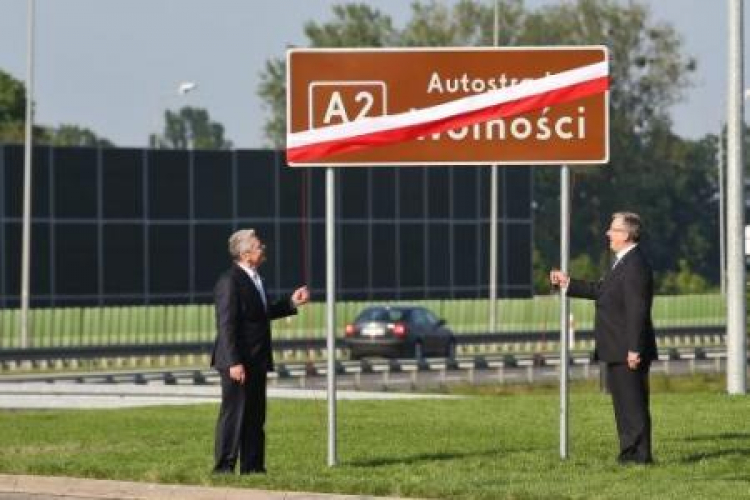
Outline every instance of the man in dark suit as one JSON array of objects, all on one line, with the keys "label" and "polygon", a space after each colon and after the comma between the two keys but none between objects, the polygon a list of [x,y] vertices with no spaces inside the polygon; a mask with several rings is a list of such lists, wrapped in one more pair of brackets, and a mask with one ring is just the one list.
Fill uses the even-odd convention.
[{"label": "man in dark suit", "polygon": [[651,267],[638,244],[641,233],[641,222],[638,215],[630,212],[618,212],[613,215],[607,234],[611,249],[615,254],[615,263],[609,272],[598,282],[588,282],[572,279],[561,271],[553,270],[550,274],[550,283],[566,288],[568,296],[596,300],[595,328],[595,358],[606,363],[607,379],[612,397],[620,447],[619,462],[648,464],[653,461],[651,443],[651,419],[649,407],[649,387],[648,376],[651,361],[658,357],[651,315],[653,296],[653,279]]},{"label": "man in dark suit", "polygon": [[215,287],[215,310],[217,333],[210,364],[221,374],[222,399],[215,434],[215,473],[233,473],[239,457],[241,474],[265,473],[264,453],[265,449],[266,388],[267,372],[273,370],[270,320],[296,314],[297,308],[309,301],[309,293],[306,287],[298,288],[289,298],[271,303],[266,296],[266,289],[256,269],[265,261],[265,247],[252,228],[236,231],[229,239],[229,252],[234,261],[232,267],[221,275]]}]

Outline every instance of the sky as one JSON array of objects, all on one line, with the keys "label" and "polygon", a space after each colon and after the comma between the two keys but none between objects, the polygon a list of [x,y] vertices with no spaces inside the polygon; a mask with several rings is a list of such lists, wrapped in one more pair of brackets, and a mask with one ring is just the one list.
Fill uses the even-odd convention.
[{"label": "sky", "polygon": [[[227,137],[239,148],[257,148],[265,146],[262,131],[267,112],[256,92],[267,59],[284,57],[288,45],[305,46],[304,22],[331,20],[331,7],[343,0],[36,0],[35,84],[36,122],[45,125],[74,124],[87,127],[121,147],[145,147],[149,133],[163,129],[163,111],[187,105],[206,108],[214,121],[224,124]],[[698,68],[683,101],[671,109],[675,132],[690,139],[717,132],[726,113],[727,0],[642,0],[651,10],[653,21],[672,24],[683,39],[685,53],[697,59]],[[26,81],[27,0],[0,0],[0,68],[20,80]],[[392,17],[397,27],[403,27],[411,15],[410,0],[362,0]],[[183,96],[177,92],[180,82],[195,82],[196,88]],[[527,9],[558,2],[552,0],[526,0]],[[745,26],[750,19],[750,9],[745,9]]]}]

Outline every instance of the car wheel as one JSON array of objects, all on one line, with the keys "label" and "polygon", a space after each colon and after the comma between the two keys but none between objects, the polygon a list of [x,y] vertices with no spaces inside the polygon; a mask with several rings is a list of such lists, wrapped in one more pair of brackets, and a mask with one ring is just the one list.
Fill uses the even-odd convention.
[{"label": "car wheel", "polygon": [[450,339],[447,345],[446,350],[446,358],[451,360],[455,359],[456,355],[456,343],[454,339]]}]

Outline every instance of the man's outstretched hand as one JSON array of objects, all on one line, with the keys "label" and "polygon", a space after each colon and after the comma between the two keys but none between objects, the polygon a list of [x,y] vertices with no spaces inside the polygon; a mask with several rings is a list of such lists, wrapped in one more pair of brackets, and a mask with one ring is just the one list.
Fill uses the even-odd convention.
[{"label": "man's outstretched hand", "polygon": [[557,286],[565,290],[568,287],[570,280],[569,276],[561,271],[557,270],[551,270],[549,276],[550,282],[553,286]]},{"label": "man's outstretched hand", "polygon": [[292,302],[295,307],[298,307],[307,303],[310,298],[310,294],[307,285],[299,288],[294,291],[291,297]]}]

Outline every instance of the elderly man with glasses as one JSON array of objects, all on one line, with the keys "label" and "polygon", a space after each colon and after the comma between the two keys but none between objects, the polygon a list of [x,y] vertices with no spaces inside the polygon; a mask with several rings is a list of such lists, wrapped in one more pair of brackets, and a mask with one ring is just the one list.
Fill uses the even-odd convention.
[{"label": "elderly man with glasses", "polygon": [[573,279],[557,269],[550,272],[550,282],[567,290],[567,296],[596,300],[595,325],[595,358],[606,363],[607,379],[612,397],[620,447],[618,461],[622,464],[634,463],[643,464],[652,463],[651,428],[651,419],[649,407],[649,370],[651,361],[658,357],[651,314],[653,295],[653,272],[639,244],[642,228],[640,217],[632,212],[617,212],[612,215],[611,223],[606,233],[615,259],[612,267],[598,282],[589,282]]}]

